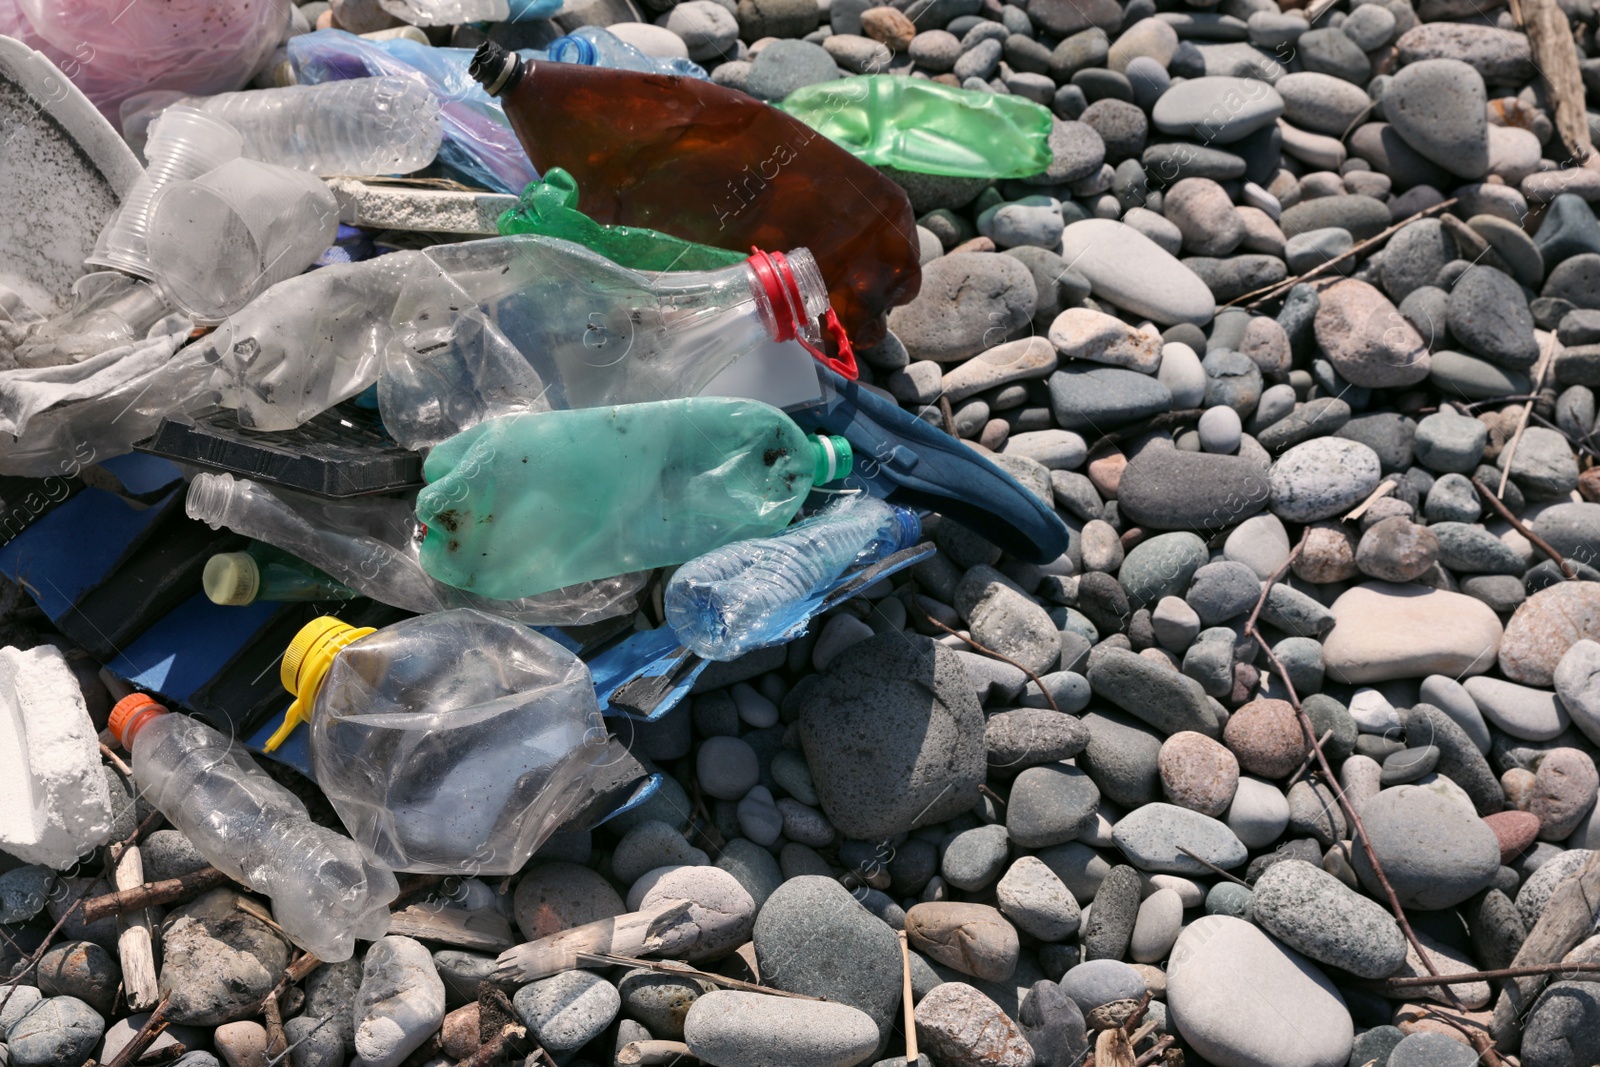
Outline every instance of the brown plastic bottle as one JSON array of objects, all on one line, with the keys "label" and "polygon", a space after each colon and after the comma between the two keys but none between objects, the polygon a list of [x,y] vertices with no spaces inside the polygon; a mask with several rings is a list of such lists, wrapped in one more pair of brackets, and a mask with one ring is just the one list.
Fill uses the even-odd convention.
[{"label": "brown plastic bottle", "polygon": [[872,346],[884,337],[886,311],[915,297],[921,282],[919,247],[910,203],[900,187],[800,121],[743,93],[697,79],[553,62],[528,62],[490,42],[478,48],[470,72],[492,96],[499,96],[515,133],[541,173],[560,166],[573,175],[581,193],[578,209],[600,223],[648,227],[682,238],[732,250],[810,248],[828,285],[833,309],[856,346]]}]

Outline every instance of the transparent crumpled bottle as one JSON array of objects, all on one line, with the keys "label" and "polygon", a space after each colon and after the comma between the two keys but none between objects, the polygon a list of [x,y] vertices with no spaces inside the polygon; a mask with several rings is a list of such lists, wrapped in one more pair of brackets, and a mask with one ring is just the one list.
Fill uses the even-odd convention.
[{"label": "transparent crumpled bottle", "polygon": [[243,137],[243,156],[323,175],[372,175],[405,174],[421,169],[435,160],[441,141],[440,106],[424,80],[416,75],[363,78],[328,83],[227,93],[186,103],[233,126]]},{"label": "transparent crumpled bottle", "polygon": [[750,399],[693,397],[662,402],[502,416],[482,422],[434,448],[423,463],[427,485],[417,497],[417,518],[428,528],[419,553],[427,573],[455,587],[495,597],[523,596],[613,574],[681,563],[732,541],[774,533],[787,526],[813,486],[849,476],[853,454],[844,438],[809,436],[780,410]]},{"label": "transparent crumpled bottle", "polygon": [[549,237],[526,235],[434,247],[425,254],[433,269],[413,269],[395,304],[396,341],[387,351],[377,394],[387,430],[408,448],[431,446],[487,417],[517,411],[585,408],[693,397],[732,362],[766,342],[802,338],[814,346],[821,341],[816,319],[827,309],[827,290],[808,250],[757,255],[719,270],[649,273],[628,269],[578,244]]},{"label": "transparent crumpled bottle", "polygon": [[15,357],[19,367],[42,367],[76,363],[123,345],[144,339],[155,325],[175,311],[163,295],[151,282],[116,271],[97,271],[81,276],[72,286],[73,304],[68,310],[32,328],[16,348]]},{"label": "transparent crumpled bottle", "polygon": [[354,840],[313,823],[303,802],[259,768],[244,749],[214,729],[185,715],[175,714],[141,693],[120,700],[110,718],[110,731],[131,754],[134,777],[144,798],[187,836],[205,859],[230,877],[273,899],[273,917],[293,942],[327,963],[352,958],[355,941],[382,938],[389,926],[388,904],[400,891],[391,869],[365,861]]},{"label": "transparent crumpled bottle", "polygon": [[216,528],[225,527],[288,552],[366,597],[419,614],[466,606],[528,625],[582,625],[633,612],[648,573],[623,574],[519,599],[500,600],[474,595],[431,578],[419,563],[420,528],[414,516],[414,497],[362,497],[349,501],[324,500],[285,491],[280,495],[255,482],[225,474],[200,473],[192,479],[185,503],[188,516]]},{"label": "transparent crumpled bottle", "polygon": [[703,67],[684,57],[658,57],[649,55],[601,27],[583,26],[550,43],[546,50],[546,56],[551,61],[634,71],[685,76],[704,80],[710,77]]},{"label": "transparent crumpled bottle", "polygon": [[870,563],[915,544],[921,535],[921,522],[914,512],[862,494],[842,495],[822,511],[770,537],[733,542],[678,567],[664,592],[665,618],[680,642],[702,659],[729,661],[751,650],[785,641],[800,634],[831,584],[854,565]]},{"label": "transparent crumpled bottle", "polygon": [[291,730],[298,715],[311,723],[310,747],[317,781],[368,859],[399,871],[478,875],[515,873],[569,815],[582,796],[588,773],[606,757],[607,739],[588,669],[572,652],[524,626],[465,608],[408,619],[376,631],[356,628],[326,615],[311,622],[294,638],[281,663],[281,680],[296,698],[284,725]]}]

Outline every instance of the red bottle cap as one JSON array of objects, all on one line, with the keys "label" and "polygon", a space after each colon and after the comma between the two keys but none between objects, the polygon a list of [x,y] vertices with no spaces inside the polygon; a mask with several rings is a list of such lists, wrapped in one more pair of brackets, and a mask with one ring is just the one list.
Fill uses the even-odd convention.
[{"label": "red bottle cap", "polygon": [[830,305],[824,318],[824,327],[834,339],[840,354],[838,358],[830,357],[825,351],[810,342],[800,334],[808,322],[801,290],[786,257],[780,252],[769,253],[753,247],[751,257],[747,260],[764,289],[777,322],[777,341],[796,340],[821,363],[852,381],[858,379],[859,371],[850,340]]}]

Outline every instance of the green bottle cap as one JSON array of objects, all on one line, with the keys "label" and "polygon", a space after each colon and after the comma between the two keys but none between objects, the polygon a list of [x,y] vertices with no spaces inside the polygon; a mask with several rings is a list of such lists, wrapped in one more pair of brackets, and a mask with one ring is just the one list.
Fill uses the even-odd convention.
[{"label": "green bottle cap", "polygon": [[819,486],[848,477],[853,469],[853,448],[844,437],[829,435],[814,435],[809,438],[813,445],[815,463],[813,479],[813,486]]}]

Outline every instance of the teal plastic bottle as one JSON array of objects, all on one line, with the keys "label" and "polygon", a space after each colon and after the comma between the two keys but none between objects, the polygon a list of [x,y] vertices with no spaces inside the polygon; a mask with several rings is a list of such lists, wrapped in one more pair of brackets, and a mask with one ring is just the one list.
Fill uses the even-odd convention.
[{"label": "teal plastic bottle", "polygon": [[812,488],[849,475],[853,453],[844,438],[809,436],[779,409],[745,398],[698,397],[659,402],[511,415],[484,421],[432,449],[423,466],[428,485],[418,496],[416,514],[427,530],[419,553],[424,570],[441,582],[491,598],[516,598],[617,574],[679,564],[730,542],[772,534],[787,526]]}]

